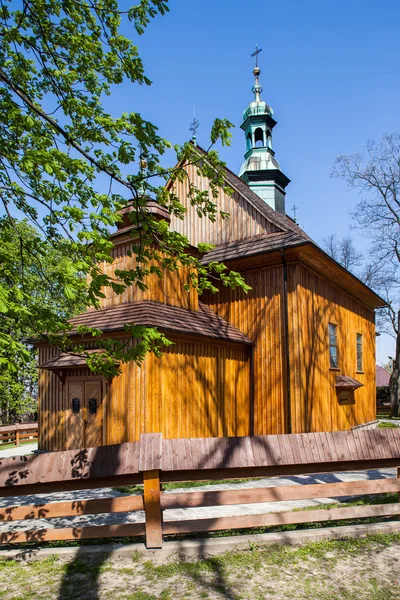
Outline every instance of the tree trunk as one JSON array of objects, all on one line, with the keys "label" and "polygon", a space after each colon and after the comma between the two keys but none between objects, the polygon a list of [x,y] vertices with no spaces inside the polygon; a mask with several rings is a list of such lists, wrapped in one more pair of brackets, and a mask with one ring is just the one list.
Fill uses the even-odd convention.
[{"label": "tree trunk", "polygon": [[399,417],[399,399],[400,377],[400,309],[397,315],[397,326],[396,345],[395,356],[393,362],[393,368],[389,383],[390,391],[391,417]]}]

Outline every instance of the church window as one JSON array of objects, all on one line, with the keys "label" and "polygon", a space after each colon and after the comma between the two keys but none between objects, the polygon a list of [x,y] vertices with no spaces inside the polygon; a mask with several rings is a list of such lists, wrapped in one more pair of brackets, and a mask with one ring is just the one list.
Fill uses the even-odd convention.
[{"label": "church window", "polygon": [[263,147],[264,145],[264,133],[262,129],[261,128],[257,128],[255,131],[254,135],[255,145],[257,147]]},{"label": "church window", "polygon": [[356,335],[356,341],[357,361],[357,371],[362,373],[363,369],[363,338],[362,334],[358,333]]},{"label": "church window", "polygon": [[329,338],[329,350],[330,368],[338,368],[338,353],[337,330],[337,325],[330,322],[328,326]]}]

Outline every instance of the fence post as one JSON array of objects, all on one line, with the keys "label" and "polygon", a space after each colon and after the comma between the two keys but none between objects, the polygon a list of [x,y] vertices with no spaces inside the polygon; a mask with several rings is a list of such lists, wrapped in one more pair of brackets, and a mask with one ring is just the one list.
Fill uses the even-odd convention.
[{"label": "fence post", "polygon": [[146,541],[146,548],[162,548],[162,515],[160,497],[161,499],[160,480],[159,471],[156,470],[143,472],[144,496],[145,521]]},{"label": "fence post", "polygon": [[20,433],[18,429],[16,427],[15,432],[15,444],[17,447],[20,443]]}]

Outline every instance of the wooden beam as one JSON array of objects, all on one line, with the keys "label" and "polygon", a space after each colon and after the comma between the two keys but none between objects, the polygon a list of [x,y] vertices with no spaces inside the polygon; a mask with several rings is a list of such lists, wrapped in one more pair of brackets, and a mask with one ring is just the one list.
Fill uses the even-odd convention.
[{"label": "wooden beam", "polygon": [[177,521],[166,521],[163,528],[163,534],[173,534],[212,531],[270,526],[315,522],[332,521],[347,519],[355,519],[373,517],[391,516],[400,514],[400,503],[368,506],[359,506],[329,509],[321,509],[302,511],[293,511],[287,512],[240,516]]},{"label": "wooden beam", "polygon": [[37,439],[38,436],[37,432],[31,432],[21,433],[18,431],[17,431],[20,440],[25,439]]},{"label": "wooden beam", "polygon": [[80,479],[61,481],[51,481],[43,483],[24,484],[4,486],[0,486],[0,497],[21,496],[32,494],[51,493],[55,492],[70,491],[89,489],[98,489],[106,487],[114,487],[141,484],[143,483],[141,475],[137,474],[131,475],[122,475],[88,479]]},{"label": "wooden beam", "polygon": [[330,473],[345,471],[357,471],[376,468],[397,467],[399,462],[399,458],[382,459],[357,461],[343,461],[324,463],[314,463],[285,465],[250,467],[239,467],[215,469],[199,469],[187,471],[161,471],[161,482],[165,483],[169,482],[190,481],[217,481],[222,479],[257,478],[286,475]]},{"label": "wooden beam", "polygon": [[204,492],[162,493],[161,504],[163,509],[185,508],[192,507],[245,504],[287,501],[316,498],[330,498],[335,497],[380,494],[391,492],[400,492],[400,478],[389,479],[345,482],[272,487],[268,488],[259,488],[228,490]]},{"label": "wooden beam", "polygon": [[144,494],[145,520],[146,522],[146,548],[162,548],[162,514],[160,500],[161,491],[160,484],[159,471],[154,470],[152,471],[147,471],[143,473]]},{"label": "wooden beam", "polygon": [[143,495],[133,495],[115,498],[102,498],[86,500],[79,500],[58,502],[30,505],[23,505],[0,508],[0,522],[34,519],[46,519],[58,517],[81,516],[79,515],[110,513],[115,513],[135,511],[144,509]]},{"label": "wooden beam", "polygon": [[133,523],[131,524],[122,524],[102,526],[94,526],[82,527],[46,529],[16,530],[0,533],[0,544],[18,544],[24,542],[38,543],[48,541],[96,539],[114,537],[141,536],[145,534],[145,523]]}]

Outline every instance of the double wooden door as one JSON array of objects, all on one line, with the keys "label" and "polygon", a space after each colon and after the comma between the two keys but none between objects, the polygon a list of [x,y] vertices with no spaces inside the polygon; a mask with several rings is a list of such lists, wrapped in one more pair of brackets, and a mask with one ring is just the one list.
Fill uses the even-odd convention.
[{"label": "double wooden door", "polygon": [[66,380],[67,408],[67,416],[66,420],[67,434],[67,449],[73,449],[94,447],[102,445],[103,441],[103,383],[102,379],[89,377],[87,378],[71,378]]}]

